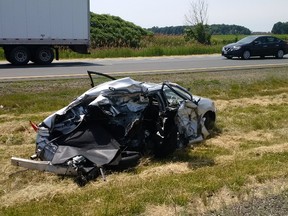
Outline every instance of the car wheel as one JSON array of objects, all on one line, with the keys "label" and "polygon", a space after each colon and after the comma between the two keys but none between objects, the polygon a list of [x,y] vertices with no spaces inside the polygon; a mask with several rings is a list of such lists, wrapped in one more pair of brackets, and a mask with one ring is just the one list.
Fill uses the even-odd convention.
[{"label": "car wheel", "polygon": [[282,59],[284,55],[284,51],[282,50],[278,50],[277,55],[276,53],[276,58],[281,59]]},{"label": "car wheel", "polygon": [[251,57],[251,55],[250,51],[246,50],[245,50],[242,55],[242,59],[247,60]]},{"label": "car wheel", "polygon": [[215,121],[216,117],[214,112],[208,111],[210,112],[204,113],[206,114],[202,117],[206,120],[204,120],[204,125],[208,131],[212,130],[215,126]]}]

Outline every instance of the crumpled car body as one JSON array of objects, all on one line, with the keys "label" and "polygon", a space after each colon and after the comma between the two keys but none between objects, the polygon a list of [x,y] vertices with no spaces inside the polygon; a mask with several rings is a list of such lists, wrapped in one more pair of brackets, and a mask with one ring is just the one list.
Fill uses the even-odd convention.
[{"label": "crumpled car body", "polygon": [[[174,83],[164,82],[159,84],[136,81],[128,77],[119,79],[95,72],[88,71],[93,87],[78,97],[67,106],[49,116],[37,126],[36,151],[32,157],[41,161],[22,161],[18,158],[12,158],[12,164],[20,166],[63,174],[69,174],[78,176],[84,182],[90,178],[94,178],[97,173],[103,173],[101,168],[132,164],[142,156],[147,154],[157,157],[164,157],[172,153],[177,148],[201,141],[206,138],[213,127],[216,119],[216,108],[210,99],[193,96],[184,88]],[[92,79],[93,75],[102,75],[112,79],[95,87]]]}]

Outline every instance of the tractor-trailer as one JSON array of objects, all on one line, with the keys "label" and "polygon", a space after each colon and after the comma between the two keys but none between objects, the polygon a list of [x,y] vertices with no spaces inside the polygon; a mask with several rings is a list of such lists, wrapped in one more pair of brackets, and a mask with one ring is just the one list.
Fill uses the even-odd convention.
[{"label": "tractor-trailer", "polygon": [[72,50],[79,53],[87,54],[90,42],[90,11],[89,0],[0,0],[0,45],[4,50],[5,58],[14,65],[24,65],[31,61],[37,64],[45,65],[51,63],[54,58],[59,59],[59,47],[68,47]]}]

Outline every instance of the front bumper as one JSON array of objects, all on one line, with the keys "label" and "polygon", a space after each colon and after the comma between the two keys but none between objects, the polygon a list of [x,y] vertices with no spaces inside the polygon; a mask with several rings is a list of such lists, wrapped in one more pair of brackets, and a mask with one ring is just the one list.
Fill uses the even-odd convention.
[{"label": "front bumper", "polygon": [[222,56],[229,58],[230,57],[241,57],[242,55],[242,51],[241,49],[237,50],[233,50],[225,48],[223,48],[222,51]]},{"label": "front bumper", "polygon": [[36,170],[50,172],[57,174],[64,175],[77,175],[77,171],[74,167],[70,166],[66,166],[54,165],[50,162],[52,161],[37,161],[20,158],[14,157],[11,158],[11,163],[12,165],[26,168],[33,170]]}]

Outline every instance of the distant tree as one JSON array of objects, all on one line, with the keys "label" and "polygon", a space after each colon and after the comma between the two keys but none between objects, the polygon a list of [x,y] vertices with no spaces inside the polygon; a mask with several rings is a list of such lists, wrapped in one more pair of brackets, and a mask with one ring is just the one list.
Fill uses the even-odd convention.
[{"label": "distant tree", "polygon": [[[245,27],[237,25],[216,24],[215,24],[211,25],[209,25],[210,31],[212,35],[250,35],[252,31]],[[147,30],[152,32],[156,34],[171,35],[182,35],[185,33],[185,29],[190,26],[170,26],[168,27],[154,27],[147,29]]]},{"label": "distant tree", "polygon": [[195,40],[202,44],[211,44],[211,34],[208,23],[208,3],[204,0],[196,0],[192,2],[190,2],[190,8],[189,12],[185,17],[187,23],[189,27],[188,26],[185,30],[185,38],[188,40]]},{"label": "distant tree", "polygon": [[282,23],[284,22],[278,22],[276,23],[275,23],[273,27],[271,32],[274,34],[288,34],[288,22]]},{"label": "distant tree", "polygon": [[251,31],[249,29],[242,26],[234,25],[216,24],[214,24],[210,26],[211,32],[214,35],[233,35],[231,34],[239,35],[241,34],[246,35],[250,35],[251,33]]},{"label": "distant tree", "polygon": [[184,33],[184,29],[185,31],[186,26],[171,26],[167,27],[154,27],[147,29],[147,30],[152,32],[156,34],[171,35],[183,35]]},{"label": "distant tree", "polygon": [[91,46],[92,48],[107,47],[130,47],[135,48],[139,47],[142,37],[148,35],[149,33],[148,31],[130,22],[128,22],[116,16],[106,15],[107,14],[102,15],[96,14],[91,12],[91,20],[90,18],[91,24],[90,34]]}]

